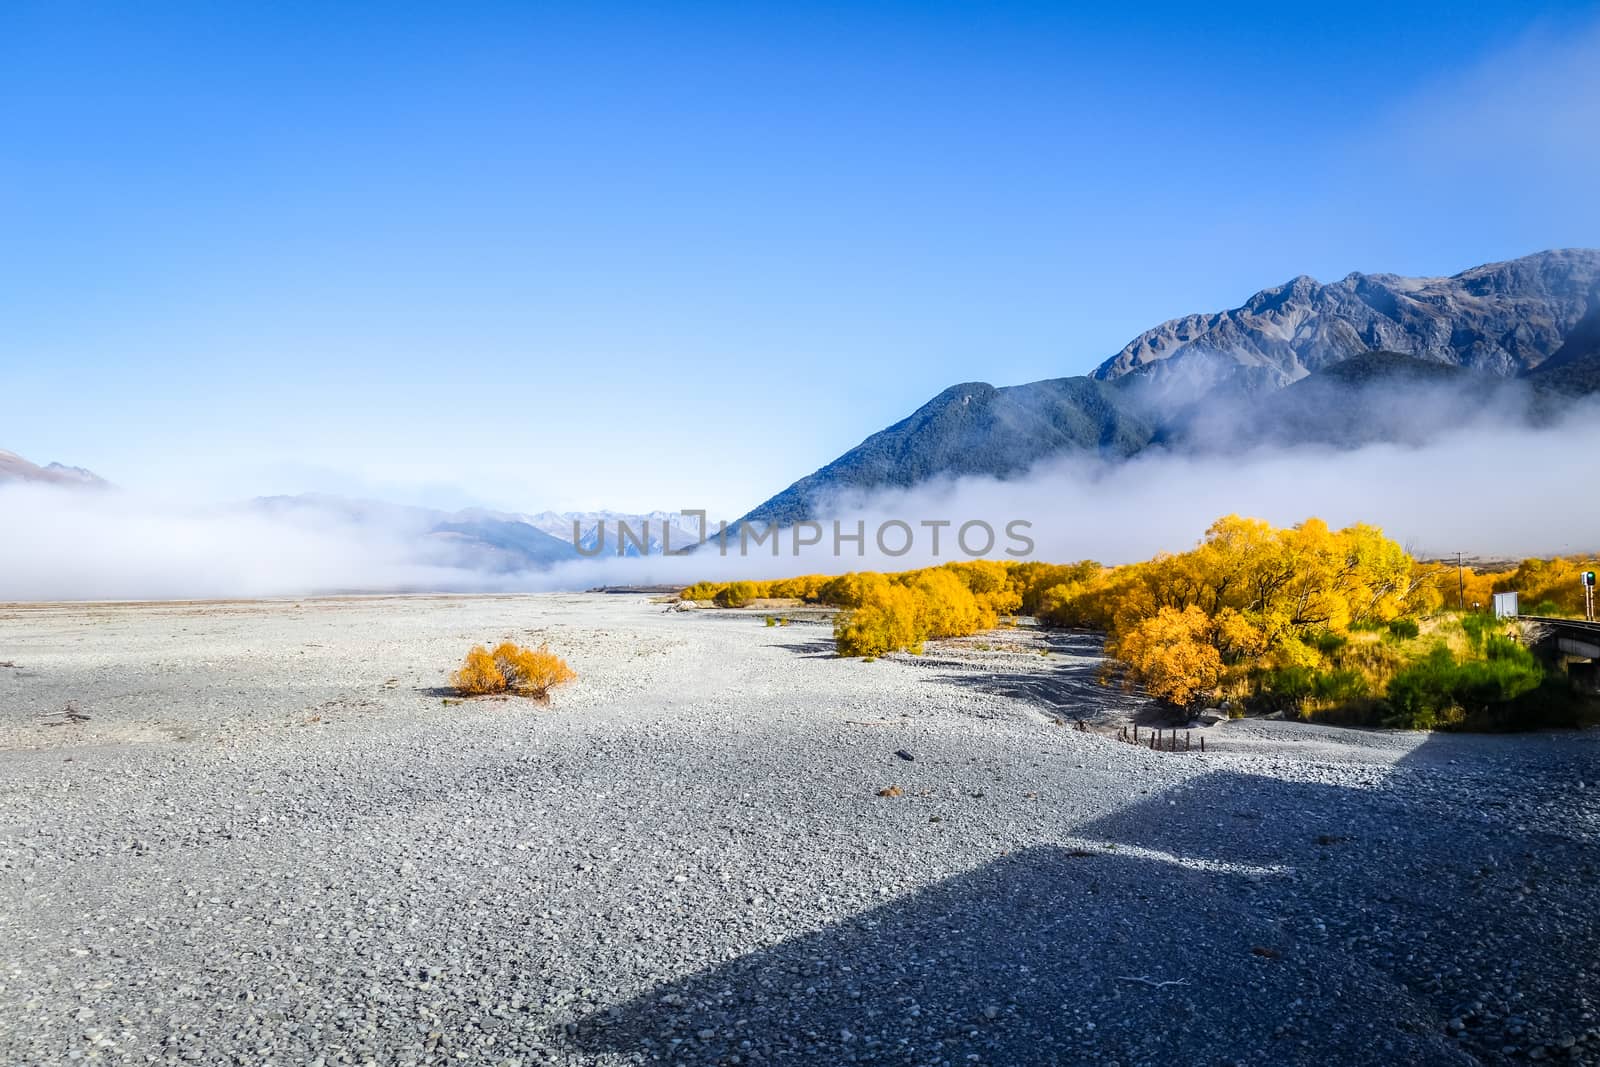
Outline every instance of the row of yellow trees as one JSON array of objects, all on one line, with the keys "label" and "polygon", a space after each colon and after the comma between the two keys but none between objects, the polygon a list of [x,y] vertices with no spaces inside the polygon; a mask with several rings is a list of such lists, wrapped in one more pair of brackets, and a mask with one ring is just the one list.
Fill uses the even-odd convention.
[{"label": "row of yellow trees", "polygon": [[996,626],[1002,616],[1014,615],[1023,609],[1027,575],[1044,565],[980,560],[896,573],[856,572],[838,576],[808,575],[773,581],[700,582],[681,591],[684,599],[712,602],[722,607],[740,607],[765,599],[792,599],[842,608],[835,625],[836,647],[841,655],[875,657],[893,651],[920,652],[926,640],[969,635]]},{"label": "row of yellow trees", "polygon": [[[1523,614],[1554,616],[1581,616],[1583,611],[1582,573],[1596,568],[1596,562],[1582,557],[1549,559],[1525,559],[1517,567],[1499,570],[1465,570],[1463,583],[1459,587],[1445,582],[1447,605],[1456,606],[1459,596],[1468,610],[1490,608],[1494,592],[1518,591],[1520,598],[1520,609]],[[1456,574],[1453,566],[1439,565],[1449,578]]]},{"label": "row of yellow trees", "polygon": [[[1005,615],[1031,614],[1047,625],[1096,629],[1107,634],[1106,651],[1121,679],[1175,705],[1275,699],[1329,706],[1382,698],[1389,683],[1438,646],[1465,659],[1512,654],[1474,630],[1418,624],[1463,595],[1456,566],[1418,561],[1376,527],[1359,524],[1336,530],[1316,518],[1282,529],[1257,519],[1229,516],[1214,522],[1195,549],[1110,568],[1091,561],[1058,565],[1035,562],[973,561],[903,572],[809,575],[769,582],[697,583],[681,595],[734,608],[765,598],[795,599],[843,608],[834,625],[839,654],[871,657],[898,650],[919,652],[927,639],[967,635],[992,627]],[[1559,611],[1577,596],[1579,565],[1571,561],[1527,561],[1512,570],[1466,574],[1465,603],[1488,604],[1492,592],[1518,589],[1528,604],[1547,599]],[[1518,654],[1519,686],[1532,675]]]},{"label": "row of yellow trees", "polygon": [[[1310,626],[1336,630],[1369,620],[1379,622],[1436,608],[1440,596],[1438,580],[1374,527],[1357,525],[1335,532],[1315,518],[1290,529],[1277,529],[1262,521],[1231,516],[1214,523],[1200,546],[1187,553],[1160,556],[1148,562],[1112,568],[1090,561],[1061,565],[1034,562],[972,561],[897,573],[859,572],[836,576],[808,575],[772,581],[701,582],[682,590],[682,598],[738,608],[762,599],[794,599],[848,609],[838,618],[839,651],[846,655],[875,655],[894,650],[916,651],[928,638],[960,636],[995,626],[999,617],[1027,613],[1050,625],[1103,629],[1114,641],[1129,637],[1171,608],[1161,625],[1169,631],[1190,607],[1211,625],[1208,637],[1218,649],[1251,652],[1294,647],[1298,632]],[[1146,644],[1158,635],[1148,628]]]}]

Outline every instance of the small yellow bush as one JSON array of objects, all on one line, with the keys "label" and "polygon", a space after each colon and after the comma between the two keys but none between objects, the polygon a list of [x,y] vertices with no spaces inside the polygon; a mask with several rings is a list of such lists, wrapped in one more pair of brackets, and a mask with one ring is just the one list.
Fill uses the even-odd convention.
[{"label": "small yellow bush", "polygon": [[531,649],[506,642],[495,649],[493,659],[505,679],[506,685],[512,692],[542,700],[547,699],[551,688],[574,680],[578,675],[543,643],[538,649]]},{"label": "small yellow bush", "polygon": [[474,646],[468,653],[462,667],[451,675],[451,684],[463,697],[508,692],[547,701],[550,689],[575,679],[577,673],[544,645],[534,649],[518,646],[511,642],[504,642],[491,653],[482,646]]},{"label": "small yellow bush", "polygon": [[468,652],[463,666],[452,675],[451,684],[462,695],[468,696],[502,692],[506,690],[506,680],[494,657],[482,646],[475,646]]}]

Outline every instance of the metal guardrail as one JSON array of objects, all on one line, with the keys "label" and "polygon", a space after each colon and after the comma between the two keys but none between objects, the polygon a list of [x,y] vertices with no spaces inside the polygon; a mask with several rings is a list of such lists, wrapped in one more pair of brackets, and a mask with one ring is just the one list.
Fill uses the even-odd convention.
[{"label": "metal guardrail", "polygon": [[1543,625],[1574,630],[1590,634],[1600,635],[1600,622],[1591,622],[1583,620],[1554,617],[1520,615],[1515,617],[1516,621]]}]

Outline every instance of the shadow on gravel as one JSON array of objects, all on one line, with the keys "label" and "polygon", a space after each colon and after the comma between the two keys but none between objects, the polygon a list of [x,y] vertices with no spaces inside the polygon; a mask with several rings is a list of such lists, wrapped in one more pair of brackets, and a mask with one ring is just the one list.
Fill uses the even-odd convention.
[{"label": "shadow on gravel", "polygon": [[1100,669],[1104,661],[1102,635],[1084,632],[1047,631],[1048,657],[1019,657],[1028,663],[1013,670],[957,671],[939,675],[938,680],[992,694],[1028,701],[1044,712],[1068,720],[1164,721],[1171,716],[1147,697],[1100,683]]},{"label": "shadow on gravel", "polygon": [[834,641],[831,637],[826,639],[819,639],[780,644],[776,646],[806,658],[820,658],[831,659],[838,658]]},{"label": "shadow on gravel", "polygon": [[[1354,1064],[1510,1062],[1538,1045],[1575,1039],[1571,1058],[1593,1063],[1600,1045],[1584,1038],[1599,996],[1594,969],[1600,934],[1593,891],[1600,848],[1589,838],[1486,822],[1472,802],[1475,783],[1418,750],[1379,791],[1296,783],[1239,773],[1214,773],[1085,826],[1061,828],[1073,845],[1025,849],[819,932],[767,947],[582,1020],[574,1040],[582,1051],[692,1064],[987,1064],[1010,1067],[1087,1062],[1219,1064],[1237,1062]],[[1504,793],[1561,788],[1532,772],[1494,783]]]}]

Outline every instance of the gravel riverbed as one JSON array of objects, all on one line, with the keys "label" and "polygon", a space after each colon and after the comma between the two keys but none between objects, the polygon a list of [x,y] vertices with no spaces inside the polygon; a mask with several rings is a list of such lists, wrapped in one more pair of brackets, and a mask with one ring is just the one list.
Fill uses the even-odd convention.
[{"label": "gravel riverbed", "polygon": [[[1093,638],[1016,631],[871,663],[835,659],[825,624],[766,627],[758,614],[668,611],[641,595],[333,599],[197,604],[0,606],[0,1063],[963,1065],[1600,1062],[1600,734],[1396,735],[1254,721],[1209,727],[1206,753],[1153,753],[1060,723],[1118,721],[1139,703],[1095,684]],[[445,677],[472,642],[549,640],[581,675],[546,708],[515,699],[446,703]]]}]

